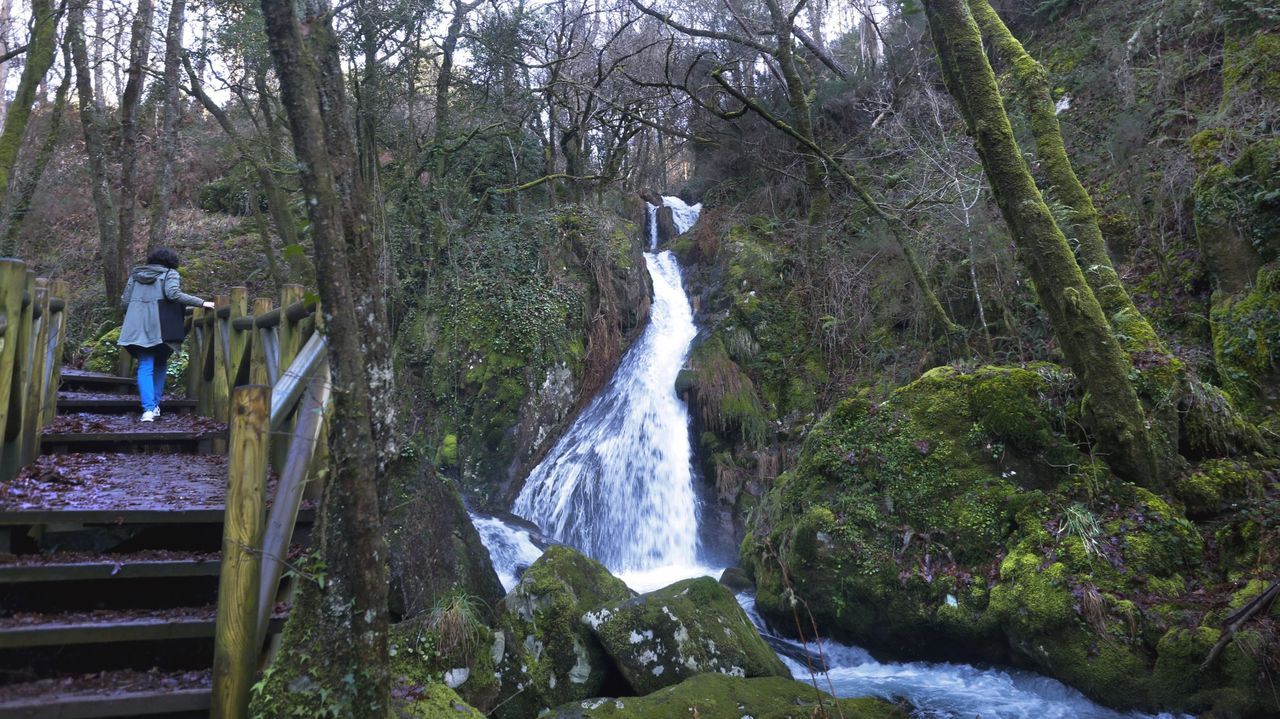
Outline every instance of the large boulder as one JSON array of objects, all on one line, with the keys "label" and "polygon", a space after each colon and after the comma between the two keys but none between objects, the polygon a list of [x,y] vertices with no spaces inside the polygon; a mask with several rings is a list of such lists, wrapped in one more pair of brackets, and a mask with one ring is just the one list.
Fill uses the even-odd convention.
[{"label": "large boulder", "polygon": [[546,708],[576,700],[599,695],[609,680],[612,663],[592,632],[581,620],[588,610],[605,604],[629,600],[636,595],[620,580],[612,576],[603,565],[565,546],[551,546],[523,575],[519,583],[503,600],[508,612],[515,652],[527,674],[525,694],[531,695],[538,708]]},{"label": "large boulder", "polygon": [[678,236],[677,230],[674,220],[673,209],[664,205],[660,205],[656,212],[657,238],[659,246],[665,246]]},{"label": "large boulder", "polygon": [[388,485],[392,500],[385,522],[389,553],[389,605],[395,619],[413,619],[429,613],[447,596],[459,592],[477,598],[488,622],[492,618],[486,608],[497,605],[504,593],[488,552],[468,515],[457,488],[452,481],[437,474],[429,463],[419,458],[406,458],[397,461],[388,473]]},{"label": "large boulder", "polygon": [[742,677],[790,677],[789,670],[763,640],[729,590],[709,576],[681,581],[662,589],[626,601],[606,605],[587,613],[584,618],[633,690],[639,694],[647,694],[678,683],[694,675],[713,672]]},{"label": "large boulder", "polygon": [[556,709],[548,719],[664,719],[694,717],[701,719],[742,719],[749,716],[758,719],[808,719],[815,716],[841,716],[845,719],[904,719],[909,715],[900,708],[877,699],[866,698],[837,700],[805,683],[779,677],[742,678],[719,674],[700,674],[677,685],[644,696],[613,699],[601,698],[567,704]]},{"label": "large boulder", "polygon": [[[1106,705],[1155,711],[1211,711],[1223,716],[1266,716],[1272,709],[1262,667],[1280,656],[1242,633],[1204,671],[1199,670],[1229,613],[1241,582],[1256,588],[1274,574],[1280,536],[1257,531],[1257,507],[1241,498],[1280,492],[1276,460],[1257,456],[1201,463],[1173,484],[1174,494],[1167,498],[1116,478],[1087,448],[1088,437],[1079,432],[1081,399],[1071,375],[1050,364],[1016,367],[936,368],[879,404],[858,395],[843,401],[811,430],[795,469],[781,476],[757,509],[742,548],[742,561],[757,583],[757,609],[781,627],[792,624],[797,610],[831,636],[901,658],[1016,664],[1054,676]],[[1195,675],[1195,681],[1177,681],[1178,674]]]}]

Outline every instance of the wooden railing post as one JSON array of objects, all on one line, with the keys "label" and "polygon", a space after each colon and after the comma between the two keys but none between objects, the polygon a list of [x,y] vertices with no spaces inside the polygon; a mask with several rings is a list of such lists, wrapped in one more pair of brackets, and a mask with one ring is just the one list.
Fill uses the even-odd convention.
[{"label": "wooden railing post", "polygon": [[216,623],[211,718],[248,717],[250,690],[260,648],[257,629],[266,482],[270,386],[247,385],[235,389],[230,415],[230,457]]},{"label": "wooden railing post", "polygon": [[294,284],[284,285],[281,294],[281,315],[278,334],[279,340],[279,350],[278,363],[281,373],[286,371],[301,348],[303,339],[296,322],[289,321],[285,314],[285,310],[295,303],[303,300],[305,295],[303,286]]},{"label": "wooden railing post", "polygon": [[57,395],[60,384],[62,357],[67,331],[69,284],[64,280],[53,280],[50,285],[50,310],[52,314],[48,340],[45,392],[42,408],[41,428],[53,421],[57,411]]},{"label": "wooden railing post", "polygon": [[[273,380],[268,369],[268,342],[265,335],[270,331],[256,326],[249,331],[252,335],[252,342],[248,382],[252,384],[271,384]],[[270,298],[255,298],[253,314],[255,319],[271,312],[273,303]]]},{"label": "wooden railing post", "polygon": [[[280,318],[277,330],[277,340],[278,350],[277,357],[278,375],[277,384],[284,381],[303,345],[304,340],[299,321],[289,319],[287,310],[293,305],[304,300],[305,295],[304,288],[296,284],[287,284],[281,289]],[[272,467],[278,472],[282,472],[287,460],[288,442],[277,442],[272,445],[271,456]],[[280,436],[292,437],[295,422],[291,418],[274,428]]]},{"label": "wooden railing post", "polygon": [[251,347],[253,332],[243,330],[237,327],[237,320],[248,317],[248,291],[246,287],[232,287],[230,291],[230,313],[227,321],[229,362],[228,363],[228,383],[231,388],[249,383],[248,374],[250,368],[246,351]]},{"label": "wooden railing post", "polygon": [[[4,323],[4,330],[0,337],[0,440],[6,434],[9,421],[17,422],[21,420],[9,416],[10,393],[13,385],[12,378],[19,363],[17,351],[21,320],[23,295],[25,287],[25,263],[14,259],[0,259],[0,316]],[[10,476],[0,472],[0,480],[8,480]],[[4,451],[0,441],[0,453]]]},{"label": "wooden railing post", "polygon": [[25,409],[31,374],[34,323],[33,312],[35,305],[35,271],[24,270],[22,283],[23,293],[17,326],[9,331],[17,330],[15,339],[16,363],[12,373],[7,405],[7,422],[1,439],[3,443],[3,454],[0,458],[0,477],[14,477],[22,465],[22,439],[26,417]]},{"label": "wooden railing post", "polygon": [[200,414],[205,414],[203,386],[203,363],[202,344],[204,308],[194,308],[189,320],[190,324],[186,341],[187,358],[186,383],[186,397],[197,401],[196,411]]},{"label": "wooden railing post", "polygon": [[22,437],[20,438],[19,467],[32,462],[38,454],[48,355],[48,336],[51,318],[49,300],[48,279],[35,277],[33,299],[33,322],[31,334],[32,341],[29,353],[29,372],[24,401]]},{"label": "wooden railing post", "polygon": [[215,307],[209,332],[213,347],[212,406],[212,416],[219,421],[227,422],[231,387],[228,378],[229,352],[228,321],[223,315],[230,312],[230,295],[217,295],[215,299]]}]

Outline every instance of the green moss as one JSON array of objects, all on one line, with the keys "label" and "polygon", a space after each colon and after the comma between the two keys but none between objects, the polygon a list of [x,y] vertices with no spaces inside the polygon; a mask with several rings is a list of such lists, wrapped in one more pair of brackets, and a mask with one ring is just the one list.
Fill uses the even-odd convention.
[{"label": "green moss", "polygon": [[644,696],[584,701],[560,707],[550,715],[551,719],[670,719],[688,717],[703,719],[741,719],[748,716],[758,719],[810,719],[816,716],[841,716],[847,719],[905,719],[908,714],[903,710],[879,699],[835,699],[806,683],[777,677],[741,678],[715,674],[701,674],[676,685]]},{"label": "green moss", "polygon": [[1247,408],[1258,408],[1265,383],[1274,381],[1274,368],[1280,361],[1280,265],[1273,264],[1259,269],[1254,287],[1242,295],[1216,296],[1211,314],[1215,360],[1221,385],[1234,401]]},{"label": "green moss", "polygon": [[90,371],[115,374],[117,370],[117,363],[121,349],[117,343],[120,337],[121,328],[115,327],[106,332],[88,345],[88,355],[85,361],[85,369]]},{"label": "green moss", "polygon": [[405,694],[411,696],[422,693],[438,697],[446,687],[441,684],[449,672],[465,672],[466,676],[458,685],[457,693],[450,689],[447,694],[455,700],[460,696],[476,707],[490,709],[496,703],[501,687],[496,671],[495,648],[501,650],[502,642],[489,627],[479,623],[478,618],[461,615],[456,605],[441,603],[429,616],[393,625],[388,643],[392,675]]},{"label": "green moss", "polygon": [[1259,31],[1243,33],[1229,33],[1223,48],[1223,65],[1222,70],[1224,101],[1246,93],[1254,94],[1275,102],[1280,100],[1280,33]]},{"label": "green moss", "polygon": [[1206,667],[1201,666],[1221,636],[1220,629],[1201,626],[1193,628],[1173,628],[1160,639],[1152,680],[1152,695],[1160,698],[1154,705],[1179,711],[1210,712],[1215,716],[1265,716],[1276,708],[1262,677],[1266,675],[1250,642],[1257,641],[1256,634],[1248,630],[1228,645],[1216,661]]},{"label": "green moss", "polygon": [[437,450],[435,457],[435,462],[437,466],[446,467],[453,467],[457,465],[458,459],[458,444],[457,435],[452,433],[445,436]]},{"label": "green moss", "polygon": [[695,392],[695,400],[702,426],[708,428],[718,436],[741,442],[748,447],[757,448],[765,444],[769,430],[766,412],[751,380],[729,356],[720,337],[714,335],[696,345],[689,359],[694,372],[690,383]]},{"label": "green moss", "polygon": [[1221,459],[1203,462],[1192,472],[1179,479],[1173,488],[1176,496],[1185,503],[1189,514],[1200,516],[1212,516],[1224,509],[1224,504],[1245,499],[1252,494],[1260,494],[1264,479],[1261,472],[1238,460]]},{"label": "green moss", "polygon": [[456,692],[444,685],[435,684],[416,689],[398,709],[402,715],[411,719],[483,719],[485,715],[462,700]]},{"label": "green moss", "polygon": [[602,604],[629,599],[635,595],[622,581],[612,576],[603,565],[567,547],[558,545],[549,548],[523,575],[520,582],[504,600],[509,612],[513,637],[522,666],[527,668],[529,686],[523,690],[527,700],[541,707],[552,707],[566,702],[598,695],[609,676],[610,666],[604,651],[592,633],[581,621],[584,614]]},{"label": "green moss", "polygon": [[790,677],[788,669],[759,635],[729,589],[709,576],[683,581],[627,601],[607,604],[587,613],[582,620],[590,626],[630,686],[642,695],[678,683],[696,674],[713,672],[746,677],[775,676]]}]

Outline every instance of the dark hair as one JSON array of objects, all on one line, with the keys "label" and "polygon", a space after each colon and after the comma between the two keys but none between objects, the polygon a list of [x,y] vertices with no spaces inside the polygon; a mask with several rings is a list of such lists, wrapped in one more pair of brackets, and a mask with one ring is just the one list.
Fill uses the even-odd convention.
[{"label": "dark hair", "polygon": [[167,248],[157,248],[149,253],[146,260],[146,264],[158,264],[174,270],[178,269],[179,265],[179,259],[177,253],[171,249]]}]

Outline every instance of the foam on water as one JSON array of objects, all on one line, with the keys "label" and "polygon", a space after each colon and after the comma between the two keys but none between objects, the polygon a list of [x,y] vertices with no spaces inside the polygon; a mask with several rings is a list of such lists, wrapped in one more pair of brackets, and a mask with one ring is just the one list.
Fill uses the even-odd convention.
[{"label": "foam on water", "polygon": [[[816,678],[819,688],[841,697],[875,696],[887,699],[904,698],[916,709],[915,716],[927,719],[1077,719],[1144,719],[1154,715],[1118,712],[1096,704],[1079,692],[1053,679],[1027,671],[1005,668],[981,668],[964,664],[913,662],[879,662],[863,649],[828,641],[806,644],[774,634],[756,610],[754,596],[741,593],[737,599],[761,633],[774,646],[797,680],[810,681],[809,663],[818,671]],[[1156,719],[1174,719],[1170,714],[1159,714]],[[826,674],[820,672],[825,659]]]},{"label": "foam on water", "polygon": [[517,573],[537,560],[541,555],[543,550],[534,543],[528,531],[510,525],[497,518],[470,513],[470,517],[491,557],[493,565],[505,591],[512,591],[518,580]]}]

